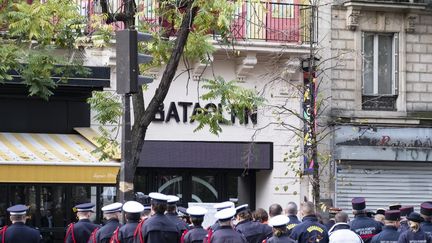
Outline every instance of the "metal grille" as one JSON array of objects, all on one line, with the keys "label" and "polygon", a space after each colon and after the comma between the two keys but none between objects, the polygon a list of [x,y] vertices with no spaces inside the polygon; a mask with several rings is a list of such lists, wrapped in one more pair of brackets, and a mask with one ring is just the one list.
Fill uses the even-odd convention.
[{"label": "metal grille", "polygon": [[397,96],[371,96],[363,95],[362,98],[362,109],[365,110],[372,110],[391,111],[395,111],[396,109],[396,104]]},{"label": "metal grille", "polygon": [[411,162],[374,162],[343,162],[337,166],[336,206],[341,208],[347,212],[351,212],[351,199],[354,197],[366,197],[367,209],[375,210],[380,207],[387,208],[390,203],[400,203],[403,205],[413,205],[418,211],[419,203],[432,199],[432,184],[428,182],[432,179],[432,168],[431,163]]}]

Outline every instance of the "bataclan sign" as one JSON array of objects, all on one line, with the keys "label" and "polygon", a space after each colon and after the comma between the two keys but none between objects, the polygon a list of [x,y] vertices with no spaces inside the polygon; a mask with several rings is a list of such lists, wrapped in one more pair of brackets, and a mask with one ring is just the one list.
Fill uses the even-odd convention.
[{"label": "bataclan sign", "polygon": [[[180,102],[171,102],[167,108],[162,104],[159,108],[153,119],[154,122],[169,122],[174,119],[177,123],[181,121],[184,123],[192,123],[195,121],[190,117],[198,113],[200,108],[203,108],[207,110],[213,112],[221,112],[221,104],[208,103],[203,107],[198,103],[188,102],[178,101]],[[257,124],[257,112],[245,112],[244,124],[249,124],[249,119],[253,125]],[[230,114],[230,119],[233,125],[238,117],[235,114]]]}]

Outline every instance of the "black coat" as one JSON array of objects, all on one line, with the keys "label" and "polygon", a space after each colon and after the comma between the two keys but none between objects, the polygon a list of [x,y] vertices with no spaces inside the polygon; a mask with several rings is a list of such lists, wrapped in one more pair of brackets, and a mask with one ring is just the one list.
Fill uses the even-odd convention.
[{"label": "black coat", "polygon": [[178,215],[174,213],[167,213],[166,216],[175,223],[178,229],[180,229],[181,232],[183,232],[190,229],[189,225],[184,221],[178,217]]},{"label": "black coat", "polygon": [[15,223],[10,226],[7,227],[4,237],[5,238],[5,242],[2,241],[3,236],[4,235],[0,234],[0,242],[3,243],[37,243],[41,242],[42,239],[39,231],[35,229],[25,225],[24,223]]},{"label": "black coat", "polygon": [[361,215],[356,215],[354,219],[350,222],[351,230],[353,231],[363,239],[364,243],[370,243],[372,238],[372,237],[381,232],[382,228],[381,224],[373,219],[368,217],[364,214],[359,214]]},{"label": "black coat", "polygon": [[371,241],[371,243],[397,243],[400,235],[400,233],[396,227],[390,226],[384,226],[381,232],[373,237]]},{"label": "black coat", "polygon": [[431,236],[432,236],[432,222],[424,222],[422,223],[421,224],[421,228],[423,231]]},{"label": "black coat", "polygon": [[143,238],[145,243],[173,243],[180,242],[180,236],[181,238],[180,230],[175,223],[166,216],[162,214],[156,214],[146,220],[142,227],[142,232]]},{"label": "black coat", "polygon": [[277,236],[273,236],[270,238],[264,241],[266,243],[295,243],[295,241],[289,237],[288,231],[287,233],[283,234],[278,237]]},{"label": "black coat", "polygon": [[139,221],[129,220],[125,225],[121,226],[118,230],[118,232],[115,232],[113,238],[113,242],[116,243],[120,242],[123,243],[132,243],[139,242],[139,235],[138,233],[135,237],[134,235],[136,230],[139,224]]},{"label": "black coat", "polygon": [[262,243],[262,241],[272,236],[272,229],[270,226],[257,222],[256,222],[249,220],[245,220],[238,223],[235,228],[239,233],[243,234],[249,243]]},{"label": "black coat", "polygon": [[[119,222],[119,220],[115,219],[109,219],[104,226],[99,229],[98,230],[95,237],[97,243],[109,243],[110,240],[114,232],[117,228],[121,226]],[[91,238],[89,242],[93,242]]]},{"label": "black coat", "polygon": [[202,243],[208,232],[200,226],[195,226],[195,227],[187,232],[184,237],[184,243]]},{"label": "black coat", "polygon": [[314,215],[310,215],[303,218],[303,222],[294,227],[290,236],[293,239],[298,241],[298,243],[307,243],[311,242],[322,243],[329,243],[329,238],[328,233],[325,226],[319,223],[317,217]]},{"label": "black coat", "polygon": [[408,221],[406,220],[404,220],[400,222],[400,226],[398,230],[398,231],[402,233],[409,229]]},{"label": "black coat", "polygon": [[298,216],[293,215],[289,215],[288,218],[289,218],[289,222],[287,226],[288,230],[289,235],[290,234],[292,233],[292,229],[297,225],[301,223],[301,221],[296,217]]},{"label": "black coat", "polygon": [[420,228],[420,230],[416,232],[414,232],[410,230],[408,230],[402,233],[401,234],[398,240],[398,243],[432,243],[432,238],[425,232]]},{"label": "black coat", "polygon": [[247,243],[246,239],[243,235],[236,231],[230,226],[220,226],[219,229],[214,232],[211,237],[210,242],[213,243]]},{"label": "black coat", "polygon": [[[71,224],[69,225],[65,239],[65,242],[68,243],[87,243],[92,233],[98,226],[98,225],[92,223],[90,220],[86,219],[81,219],[83,220],[79,220],[77,223]],[[73,230],[71,230],[71,227],[73,227]],[[75,242],[73,240],[74,237],[75,241]]]}]

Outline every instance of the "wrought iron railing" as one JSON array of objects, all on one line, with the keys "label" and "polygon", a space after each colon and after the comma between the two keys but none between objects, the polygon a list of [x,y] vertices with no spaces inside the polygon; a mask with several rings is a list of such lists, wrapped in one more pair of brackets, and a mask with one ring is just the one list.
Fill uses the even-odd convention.
[{"label": "wrought iron railing", "polygon": [[[291,43],[306,43],[315,42],[318,34],[317,15],[316,9],[313,9],[310,5],[295,3],[296,0],[286,0],[278,2],[245,2],[235,10],[234,20],[231,26],[231,38],[238,40],[256,40]],[[158,8],[157,0],[136,0],[138,10],[141,14],[137,18],[137,22],[144,21],[154,24],[154,26],[159,26],[168,27],[166,21],[161,21],[156,15],[154,10]],[[100,4],[98,0],[76,0],[80,7],[80,13],[89,18],[95,14],[101,13]],[[122,0],[108,0],[111,12],[121,11],[122,5]],[[311,19],[313,15],[315,18],[314,32],[311,32]],[[116,29],[123,29],[123,24],[119,23],[115,23]],[[316,11],[314,15],[312,11]]]}]

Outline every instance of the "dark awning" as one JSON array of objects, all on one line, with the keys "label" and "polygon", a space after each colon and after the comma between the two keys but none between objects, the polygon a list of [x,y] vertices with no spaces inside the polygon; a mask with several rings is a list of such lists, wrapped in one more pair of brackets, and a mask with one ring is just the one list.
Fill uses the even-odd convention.
[{"label": "dark awning", "polygon": [[138,167],[180,168],[202,168],[207,169],[211,168],[220,169],[273,169],[273,144],[269,142],[259,142],[255,143],[241,142],[207,142],[185,141],[145,141],[143,149]]}]

